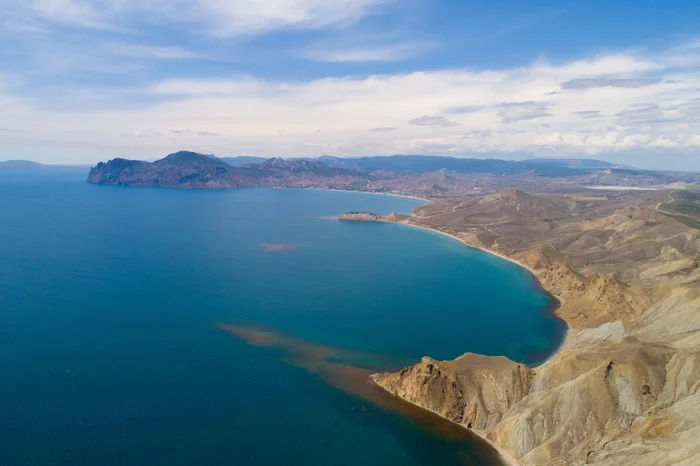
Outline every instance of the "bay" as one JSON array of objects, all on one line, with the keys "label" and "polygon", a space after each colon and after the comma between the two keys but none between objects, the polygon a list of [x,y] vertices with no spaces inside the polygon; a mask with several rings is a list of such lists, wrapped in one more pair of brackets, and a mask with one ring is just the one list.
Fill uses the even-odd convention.
[{"label": "bay", "polygon": [[522,268],[438,234],[394,224],[341,222],[331,218],[345,211],[411,212],[421,200],[371,194],[308,190],[180,190],[87,185],[81,173],[2,172],[0,178],[0,455],[9,465],[100,464],[370,465],[487,464],[494,459],[488,447],[463,429],[409,407],[375,402],[291,360],[285,349],[251,345],[221,326],[262,330],[315,347],[336,348],[332,363],[372,370],[390,370],[414,363],[424,355],[449,360],[468,351],[507,357],[534,365],[550,355],[562,341],[565,325],[550,314],[551,302]]}]

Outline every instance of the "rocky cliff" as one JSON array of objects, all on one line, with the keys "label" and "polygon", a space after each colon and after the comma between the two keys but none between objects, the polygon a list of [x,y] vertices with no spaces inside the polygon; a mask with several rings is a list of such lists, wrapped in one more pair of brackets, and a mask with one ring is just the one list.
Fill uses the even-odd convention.
[{"label": "rocky cliff", "polygon": [[[406,222],[444,231],[472,245],[493,250],[531,268],[545,289],[562,299],[557,312],[571,327],[563,348],[542,366],[529,368],[500,357],[466,355],[454,361],[435,361],[425,357],[420,363],[396,373],[374,375],[375,382],[397,396],[442,415],[480,433],[523,465],[700,465],[700,269],[694,264],[700,247],[700,232],[654,211],[655,200],[641,195],[577,206],[562,199],[536,199],[507,192],[503,195],[470,199],[458,204],[454,202],[432,203]],[[469,224],[476,212],[489,212],[489,204],[496,203],[516,215],[529,210],[518,226],[506,223]],[[562,217],[553,222],[548,216],[555,211]]]},{"label": "rocky cliff", "polygon": [[430,358],[423,358],[420,363],[393,374],[386,373],[373,375],[372,379],[381,386],[399,397],[437,413],[446,418],[481,432],[486,432],[497,426],[505,414],[530,391],[532,380],[532,371],[524,365],[515,363],[503,357],[490,357],[468,353],[455,360],[439,362]]}]

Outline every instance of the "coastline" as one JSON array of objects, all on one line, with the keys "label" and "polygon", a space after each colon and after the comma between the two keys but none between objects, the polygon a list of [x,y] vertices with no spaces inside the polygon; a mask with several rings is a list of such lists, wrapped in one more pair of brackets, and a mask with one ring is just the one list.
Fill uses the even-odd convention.
[{"label": "coastline", "polygon": [[[384,223],[389,223],[408,226],[440,234],[457,241],[470,248],[476,249],[493,255],[517,265],[530,273],[540,288],[555,300],[555,304],[552,308],[552,313],[566,324],[566,333],[564,338],[558,348],[544,361],[532,369],[544,366],[555,358],[567,345],[573,336],[572,328],[566,320],[556,315],[556,310],[564,304],[564,300],[548,290],[542,285],[533,269],[526,265],[495,251],[471,245],[462,239],[449,233],[432,228],[404,222],[398,222],[385,220]],[[479,432],[468,428],[458,423],[454,423],[465,429],[469,430],[486,442],[498,452],[505,465],[510,466],[519,466],[520,463],[497,444],[486,437]],[[370,376],[370,380],[376,385],[388,392],[385,388],[378,384]],[[434,413],[439,415],[450,422],[455,422],[437,413]],[[404,400],[405,402],[417,405],[408,401]]]},{"label": "coastline", "polygon": [[[540,367],[546,364],[560,353],[563,348],[568,344],[573,334],[571,326],[567,321],[556,314],[556,310],[565,305],[565,300],[552,292],[542,285],[535,271],[530,267],[500,253],[492,250],[472,245],[460,238],[451,234],[437,229],[405,222],[399,222],[387,219],[379,220],[347,219],[343,221],[350,221],[384,223],[407,226],[431,232],[437,233],[462,243],[466,247],[482,251],[512,263],[524,269],[531,274],[538,287],[542,290],[554,300],[556,304],[551,308],[554,315],[566,324],[566,333],[564,338],[559,346],[546,360],[532,368]],[[384,194],[382,193],[368,193],[371,194]],[[409,197],[407,196],[395,195],[402,197]],[[410,216],[416,216],[413,212]],[[362,192],[360,191],[348,191],[351,192]],[[332,217],[337,220],[339,217]]]},{"label": "coastline", "polygon": [[387,219],[384,223],[389,223],[408,226],[432,232],[438,233],[454,240],[458,241],[467,247],[485,252],[510,262],[526,270],[530,273],[540,289],[549,295],[556,302],[552,309],[553,313],[563,322],[565,323],[567,328],[565,337],[559,347],[542,363],[532,367],[541,367],[555,357],[566,345],[572,335],[572,329],[569,323],[564,319],[556,315],[556,310],[564,305],[565,301],[559,296],[554,294],[543,286],[534,270],[526,265],[495,251],[468,244],[467,242],[456,236],[433,228],[411,224],[412,223],[395,222]]},{"label": "coastline", "polygon": [[358,193],[389,196],[406,198],[411,199],[423,201],[429,204],[430,200],[428,199],[422,198],[414,196],[398,194],[390,193],[377,192],[365,191],[353,190],[349,190],[330,188],[272,188],[275,189],[304,189],[308,190],[329,191],[352,193]]}]

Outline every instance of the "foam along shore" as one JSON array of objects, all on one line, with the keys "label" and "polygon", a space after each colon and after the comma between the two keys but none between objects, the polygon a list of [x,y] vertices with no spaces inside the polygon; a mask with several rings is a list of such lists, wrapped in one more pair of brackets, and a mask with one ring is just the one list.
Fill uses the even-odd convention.
[{"label": "foam along shore", "polygon": [[[700,427],[700,282],[700,232],[656,211],[655,198],[642,193],[619,197],[617,209],[609,209],[610,203],[584,217],[573,214],[552,225],[546,211],[541,217],[522,217],[515,229],[512,223],[485,234],[498,235],[500,243],[525,245],[507,255],[484,246],[474,229],[456,228],[435,220],[446,211],[446,220],[491,208],[488,204],[509,207],[516,214],[534,209],[556,211],[557,205],[527,194],[512,192],[452,203],[430,204],[413,216],[400,216],[394,222],[437,232],[520,265],[534,274],[543,288],[560,301],[556,313],[569,327],[564,343],[543,365],[529,368],[504,358],[467,354],[452,361],[438,361],[428,358],[399,372],[375,374],[371,378],[388,392],[477,432],[505,452],[503,457],[524,465],[558,464],[590,464],[651,466],[700,463],[700,444],[695,433]],[[547,225],[548,236],[538,242],[537,236],[524,236]],[[551,246],[553,232],[560,236],[561,251]]]}]

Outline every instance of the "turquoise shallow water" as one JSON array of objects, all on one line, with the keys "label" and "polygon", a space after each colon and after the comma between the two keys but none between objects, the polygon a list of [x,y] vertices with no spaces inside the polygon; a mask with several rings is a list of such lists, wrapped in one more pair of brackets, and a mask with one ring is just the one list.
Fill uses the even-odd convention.
[{"label": "turquoise shallow water", "polygon": [[[292,190],[194,191],[85,185],[83,173],[0,173],[0,458],[8,465],[86,464],[384,465],[485,464],[478,442],[449,438],[421,420],[374,405],[325,383],[320,377],[285,362],[284,355],[274,349],[254,346],[216,327],[219,323],[264,327],[302,339],[372,354],[363,361],[339,361],[382,370],[416,362],[423,354],[446,360],[468,351],[505,356],[533,364],[552,354],[563,338],[564,324],[550,315],[548,298],[533,286],[532,278],[517,266],[437,234],[399,225],[343,222],[324,218],[349,210],[410,212],[420,200],[356,193]],[[294,249],[275,251],[261,249],[260,243],[299,245]]]}]

